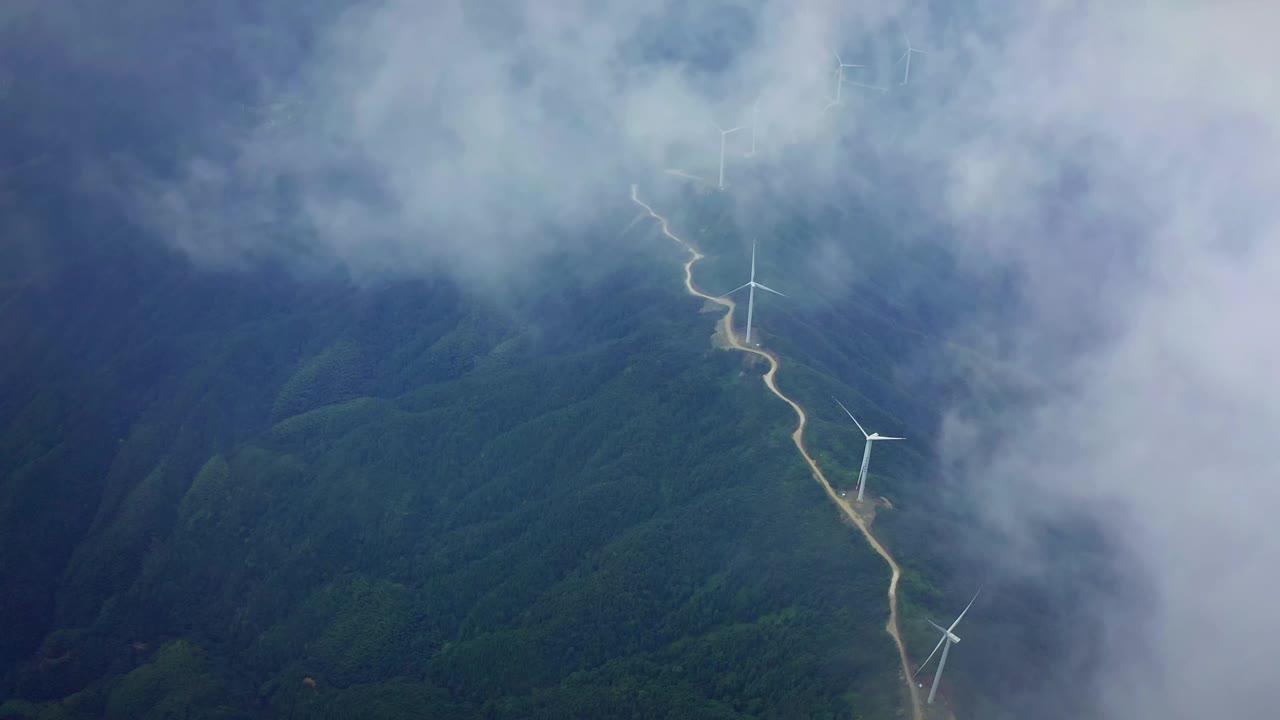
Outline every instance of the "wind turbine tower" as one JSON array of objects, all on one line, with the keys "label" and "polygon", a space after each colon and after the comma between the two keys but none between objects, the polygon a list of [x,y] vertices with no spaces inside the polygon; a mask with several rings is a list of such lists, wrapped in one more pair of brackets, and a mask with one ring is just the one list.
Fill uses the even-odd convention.
[{"label": "wind turbine tower", "polygon": [[729,134],[744,129],[740,126],[729,129],[720,128],[717,124],[717,128],[720,130],[721,136],[720,148],[719,181],[718,186],[720,190],[724,190],[725,159],[726,139]]},{"label": "wind turbine tower", "polygon": [[864,65],[858,64],[845,64],[837,52],[831,51],[837,61],[835,91],[834,97],[824,109],[828,109],[834,106],[840,105],[842,101],[842,89],[844,82],[844,72],[845,68],[865,67]]},{"label": "wind turbine tower", "polygon": [[898,62],[900,63],[905,60],[906,64],[903,81],[900,84],[905,86],[908,82],[911,63],[911,57],[913,53],[920,53],[924,55],[925,51],[912,47],[909,37],[904,29],[903,34],[907,48],[903,55]]},{"label": "wind turbine tower", "polygon": [[953,633],[956,627],[972,605],[981,590],[981,587],[970,602],[949,628],[943,628],[930,620],[926,619],[931,626],[943,633],[942,637],[931,653],[916,671],[915,675],[918,675],[937,652],[940,646],[943,650],[927,700],[927,704],[933,704],[937,689],[948,655],[949,649],[952,645],[960,642],[960,638]]},{"label": "wind turbine tower", "polygon": [[877,441],[889,441],[902,440],[906,438],[882,436],[878,433],[867,434],[865,430],[851,413],[838,399],[833,396],[838,405],[842,408],[862,433],[865,439],[864,453],[859,474],[857,489],[857,501],[861,502],[863,498],[866,477],[873,443]]},{"label": "wind turbine tower", "polygon": [[749,282],[721,296],[723,298],[745,288],[749,288],[748,309],[745,342],[749,347],[751,344],[751,339],[754,297],[754,292],[756,288],[777,294],[784,297],[788,296],[754,281],[756,264],[755,259],[755,242],[753,241],[751,268],[751,273]]}]

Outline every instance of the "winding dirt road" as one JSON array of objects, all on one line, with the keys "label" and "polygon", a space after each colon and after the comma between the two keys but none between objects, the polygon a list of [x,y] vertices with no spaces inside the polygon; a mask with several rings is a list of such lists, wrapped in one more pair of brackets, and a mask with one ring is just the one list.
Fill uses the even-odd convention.
[{"label": "winding dirt road", "polygon": [[698,289],[694,283],[692,272],[693,265],[705,256],[689,243],[673,233],[667,219],[656,212],[639,198],[637,185],[631,185],[631,199],[660,224],[663,233],[690,253],[690,259],[684,264],[686,289],[690,294],[723,306],[727,309],[717,325],[734,349],[766,358],[770,368],[762,377],[769,390],[793,409],[798,417],[798,425],[790,437],[813,474],[831,500],[859,529],[867,542],[885,561],[891,569],[891,578],[888,590],[890,613],[885,628],[897,647],[901,663],[903,676],[911,703],[913,720],[923,720],[923,713],[898,627],[897,587],[900,577],[899,566],[891,555],[875,537],[866,523],[854,510],[848,501],[840,497],[804,445],[804,433],[808,418],[802,407],[777,389],[775,378],[780,365],[778,358],[771,352],[743,344],[736,335],[732,321],[736,304],[732,299],[711,296]]}]

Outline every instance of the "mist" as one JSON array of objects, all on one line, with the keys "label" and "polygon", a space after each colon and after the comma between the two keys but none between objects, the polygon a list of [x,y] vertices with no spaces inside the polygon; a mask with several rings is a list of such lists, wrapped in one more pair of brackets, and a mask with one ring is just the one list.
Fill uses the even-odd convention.
[{"label": "mist", "polygon": [[[1270,448],[1280,415],[1280,386],[1274,380],[1280,345],[1268,316],[1280,298],[1275,280],[1280,258],[1280,216],[1271,200],[1279,185],[1280,93],[1271,74],[1278,55],[1265,36],[1280,14],[1259,4],[1140,3],[1130,7],[1078,2],[1051,10],[1021,10],[1001,45],[979,47],[975,84],[948,154],[947,214],[957,229],[955,241],[976,262],[1009,263],[1019,271],[1024,305],[1017,325],[982,329],[1010,339],[1007,358],[1043,383],[1037,402],[1009,410],[975,428],[956,407],[945,443],[988,520],[1028,575],[1052,574],[1070,550],[1038,542],[1034,529],[1075,512],[1099,517],[1126,555],[1122,571],[1147,589],[1138,597],[1100,597],[1099,617],[1112,638],[1095,669],[1107,718],[1166,718],[1263,715],[1275,704],[1268,648],[1280,625],[1270,607],[1280,540],[1268,515],[1280,500]],[[993,447],[977,448],[982,435],[996,438]]]},{"label": "mist", "polygon": [[[1280,24],[1280,10],[1261,3],[1054,2],[1028,7],[984,1],[944,11],[897,2],[608,2],[411,3],[360,2],[320,19],[304,44],[281,22],[247,18],[227,61],[249,75],[252,94],[163,169],[120,157],[93,172],[147,229],[201,264],[236,268],[265,258],[379,278],[444,270],[466,280],[499,283],[549,253],[609,242],[581,229],[624,224],[627,186],[673,199],[681,181],[661,171],[674,168],[716,182],[719,129],[758,122],[757,174],[785,167],[790,197],[835,204],[885,185],[885,171],[914,188],[922,224],[971,271],[1015,274],[1019,303],[1013,312],[976,317],[955,339],[981,344],[1037,387],[1033,401],[980,417],[967,405],[948,408],[941,449],[991,534],[1004,539],[1002,564],[1042,577],[1068,549],[1044,545],[1039,529],[1081,512],[1101,522],[1146,594],[1092,597],[1102,628],[1123,628],[1095,668],[1098,704],[1109,718],[1191,718],[1260,715],[1272,707],[1270,640],[1280,637],[1280,618],[1270,608],[1280,540],[1270,516],[1280,497],[1270,443],[1280,420],[1280,341],[1268,316],[1280,302],[1280,84],[1274,82],[1280,51],[1267,35]],[[834,50],[861,68],[855,78],[887,92],[845,86],[845,105],[828,111]],[[856,264],[857,241],[824,236],[809,249],[809,266]],[[731,134],[726,174],[733,194],[752,131]],[[748,194],[733,197],[744,226],[778,190]],[[64,18],[49,21],[68,52],[89,30]],[[926,53],[914,57],[910,84],[901,85],[902,31]]]}]

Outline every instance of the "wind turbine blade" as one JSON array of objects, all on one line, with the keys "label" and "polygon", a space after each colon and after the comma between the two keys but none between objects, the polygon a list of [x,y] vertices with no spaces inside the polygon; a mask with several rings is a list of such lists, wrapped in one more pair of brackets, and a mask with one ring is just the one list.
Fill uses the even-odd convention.
[{"label": "wind turbine blade", "polygon": [[761,284],[755,282],[755,287],[772,293],[777,294],[783,297],[788,297],[788,296]]},{"label": "wind turbine blade", "polygon": [[833,398],[837,403],[846,413],[864,435],[864,437],[870,438],[869,436],[851,413],[838,399],[833,396]]},{"label": "wind turbine blade", "polygon": [[833,395],[832,398],[850,418],[850,419],[855,421],[852,415],[844,405]]},{"label": "wind turbine blade", "polygon": [[938,650],[947,639],[947,636],[944,634],[930,654],[913,675],[914,678],[917,675],[927,666],[930,661],[936,654]]},{"label": "wind turbine blade", "polygon": [[951,625],[947,632],[953,631],[972,605],[981,591],[982,587],[980,587],[973,597],[970,602],[962,612]]},{"label": "wind turbine blade", "polygon": [[750,286],[752,284],[749,282],[719,297],[723,298],[728,296]]},{"label": "wind turbine blade", "polygon": [[893,441],[896,440],[906,440],[902,437],[893,437],[881,436],[874,439],[878,440],[876,441],[885,440]]},{"label": "wind turbine blade", "polygon": [[752,253],[751,264],[750,281],[748,284],[754,283],[755,272],[756,268],[756,241],[757,240],[753,239]]},{"label": "wind turbine blade", "polygon": [[945,633],[949,632],[946,629],[935,623],[931,620],[926,618],[926,621],[933,627],[939,631]]},{"label": "wind turbine blade", "polygon": [[742,125],[728,130],[723,130],[722,132],[727,135],[728,134],[744,129]]}]

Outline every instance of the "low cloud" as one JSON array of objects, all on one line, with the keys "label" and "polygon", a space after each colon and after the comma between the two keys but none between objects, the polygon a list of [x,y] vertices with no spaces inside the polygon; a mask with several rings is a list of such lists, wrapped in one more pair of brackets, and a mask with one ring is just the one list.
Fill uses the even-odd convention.
[{"label": "low cloud", "polygon": [[[1104,520],[1151,596],[1114,603],[1101,614],[1106,625],[1143,630],[1109,646],[1097,671],[1107,718],[1166,718],[1265,715],[1275,704],[1268,638],[1280,637],[1280,621],[1271,609],[1280,539],[1268,514],[1280,501],[1271,446],[1280,421],[1279,340],[1269,316],[1280,299],[1280,212],[1271,200],[1280,184],[1280,92],[1271,70],[1280,56],[1266,37],[1280,11],[1260,4],[1139,3],[1123,7],[1091,2],[1019,11],[1000,44],[982,47],[974,71],[979,77],[957,115],[948,177],[948,210],[964,249],[976,258],[1017,268],[1025,306],[1021,323],[998,331],[1014,340],[1007,358],[1046,381],[1037,403],[991,418],[987,433],[1004,428],[993,447],[963,461],[990,523],[1028,553],[1028,566],[1052,567],[1063,551],[1031,542],[1037,526],[1082,509]],[[972,428],[953,419],[949,441],[957,451],[973,448]]]},{"label": "low cloud", "polygon": [[[200,260],[226,264],[278,253],[334,262],[360,273],[415,273],[440,266],[469,277],[507,275],[539,255],[571,244],[572,229],[598,218],[602,207],[620,201],[636,174],[673,167],[715,181],[720,127],[758,125],[761,148],[776,152],[780,141],[802,146],[829,132],[830,118],[821,111],[831,90],[834,3],[724,2],[708,4],[560,2],[547,6],[520,1],[480,7],[458,1],[423,5],[395,0],[354,5],[321,31],[304,64],[290,76],[263,78],[258,124],[226,134],[187,157],[177,176],[138,178],[141,218]],[[738,172],[752,134],[746,129],[728,139],[730,178]],[[888,22],[892,14],[881,8],[857,18],[862,27]]]}]

